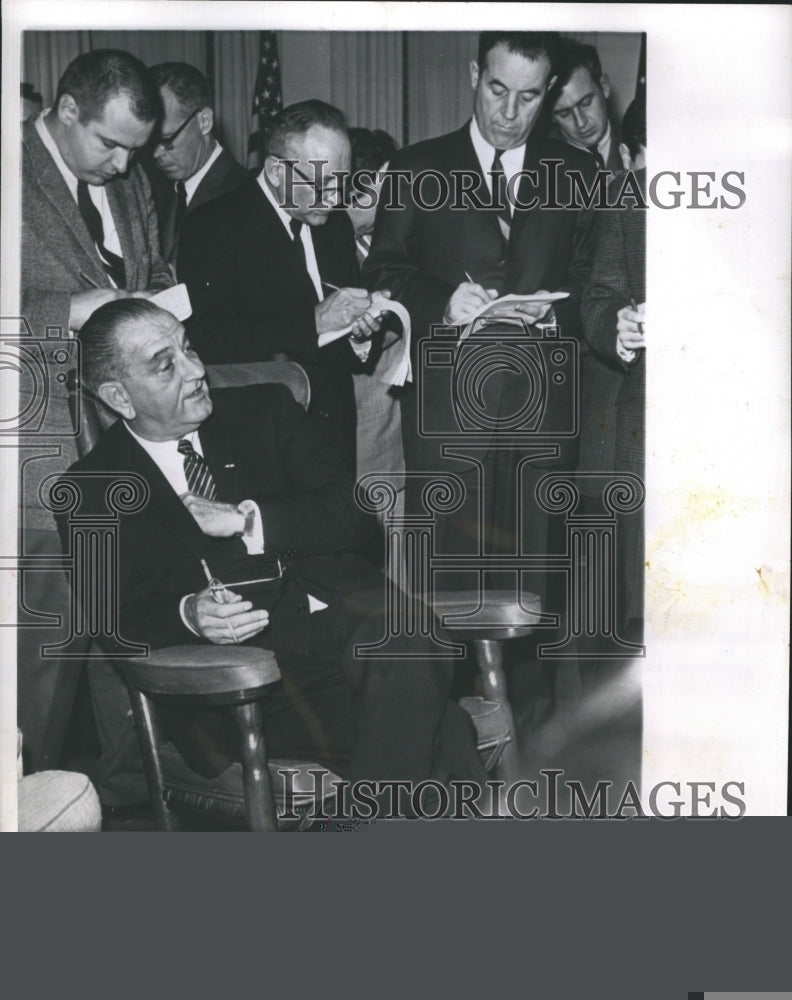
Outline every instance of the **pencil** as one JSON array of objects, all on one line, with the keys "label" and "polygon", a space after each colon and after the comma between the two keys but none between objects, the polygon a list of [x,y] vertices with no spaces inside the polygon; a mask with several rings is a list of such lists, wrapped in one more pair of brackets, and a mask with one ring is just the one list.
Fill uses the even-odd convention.
[{"label": "pencil", "polygon": [[98,289],[100,287],[93,279],[83,272],[79,272],[79,277],[93,287]]},{"label": "pencil", "polygon": [[326,288],[328,288],[334,291],[338,291],[341,289],[337,286],[331,283],[326,281],[322,281],[322,285]]},{"label": "pencil", "polygon": [[[213,599],[217,603],[229,603],[218,598],[218,593],[222,591],[226,591],[226,587],[220,581],[213,577],[205,560],[201,558],[201,564],[205,574]],[[238,644],[238,638],[233,625],[229,618],[225,620],[235,644]]]},{"label": "pencil", "polygon": [[466,277],[469,282],[475,284],[475,283],[468,271],[464,271]]},{"label": "pencil", "polygon": [[[631,298],[630,303],[632,310],[636,312],[638,311],[636,303],[634,298]],[[639,333],[643,335],[644,331],[643,323],[639,322],[637,323],[638,327]]]}]

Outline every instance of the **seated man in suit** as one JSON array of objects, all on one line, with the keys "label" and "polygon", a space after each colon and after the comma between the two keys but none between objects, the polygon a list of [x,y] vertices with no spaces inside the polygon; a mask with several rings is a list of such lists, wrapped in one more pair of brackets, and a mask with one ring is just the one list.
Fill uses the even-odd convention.
[{"label": "seated man in suit", "polygon": [[213,103],[208,81],[198,69],[186,63],[170,62],[153,66],[151,71],[158,85],[164,111],[163,119],[153,147],[153,160],[162,176],[160,182],[152,181],[158,213],[162,253],[166,260],[175,268],[178,237],[183,217],[199,206],[239,186],[249,178],[249,174],[213,136],[214,120]]},{"label": "seated man in suit", "polygon": [[[54,328],[65,339],[78,330],[97,307],[109,301],[148,293],[172,285],[171,273],[160,255],[156,214],[147,179],[132,158],[149,140],[159,111],[159,95],[148,69],[138,60],[124,51],[97,50],[80,55],[68,66],[59,81],[53,106],[24,124],[22,132],[21,310],[35,338],[43,340]],[[49,382],[42,386],[40,377],[20,378],[20,413],[41,411],[45,418],[35,437],[36,455],[21,449],[23,550],[26,555],[47,557],[60,551],[51,512],[42,507],[38,486],[47,475],[64,471],[76,457],[61,361],[65,350],[46,350]],[[18,630],[19,724],[25,733],[27,770],[57,767],[79,673],[79,662],[40,657],[41,644],[56,644],[62,636],[51,628],[28,627]],[[61,572],[25,572],[21,582],[26,607],[37,614],[62,613],[67,597]]]},{"label": "seated man in suit", "polygon": [[[312,395],[309,415],[321,423],[328,443],[339,453],[351,473],[355,468],[355,402],[351,372],[373,365],[377,353],[369,340],[380,324],[368,314],[372,299],[361,285],[352,226],[345,212],[333,210],[341,203],[343,176],[349,174],[351,154],[344,117],[339,110],[316,99],[285,108],[273,118],[265,140],[265,163],[261,174],[236,190],[208,204],[185,218],[179,244],[178,277],[188,285],[194,312],[188,324],[190,336],[207,363],[226,363],[268,360],[284,354],[304,365],[311,381]],[[350,335],[319,348],[318,335],[351,327]]]},{"label": "seated man in suit", "polygon": [[[149,502],[137,513],[120,516],[119,625],[123,638],[158,646],[189,643],[257,643],[275,651],[284,681],[263,707],[271,754],[315,758],[351,779],[422,781],[431,777],[484,780],[470,719],[450,697],[452,661],[426,659],[412,640],[406,640],[404,660],[369,660],[353,652],[356,643],[374,642],[383,637],[384,579],[356,552],[366,543],[370,523],[353,502],[352,484],[322,440],[321,433],[281,385],[262,385],[208,393],[203,366],[176,318],[147,302],[114,303],[98,311],[82,331],[85,382],[121,418],[71,471],[139,475],[149,485]],[[184,713],[167,724],[192,766],[215,773],[230,763],[221,716],[187,717]],[[106,488],[101,478],[81,478],[85,512],[102,510]],[[206,582],[202,561],[229,587],[228,603],[216,603]],[[240,581],[257,581],[260,586],[242,586]]]}]

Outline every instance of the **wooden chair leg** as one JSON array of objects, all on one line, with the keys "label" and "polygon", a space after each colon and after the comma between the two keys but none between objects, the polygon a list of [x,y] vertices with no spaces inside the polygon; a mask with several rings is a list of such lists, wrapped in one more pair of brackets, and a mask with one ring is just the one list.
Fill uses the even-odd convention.
[{"label": "wooden chair leg", "polygon": [[519,779],[519,756],[517,748],[517,735],[507,691],[505,674],[503,668],[503,645],[501,640],[477,639],[473,641],[481,676],[483,692],[485,699],[499,703],[508,721],[511,739],[505,748],[496,769],[499,778],[509,784]]},{"label": "wooden chair leg", "polygon": [[233,711],[241,738],[243,782],[246,807],[249,825],[252,831],[278,831],[277,813],[271,777],[268,768],[261,707],[257,701],[233,707]]},{"label": "wooden chair leg", "polygon": [[164,785],[160,760],[155,748],[158,744],[157,724],[148,697],[128,684],[128,689],[138,732],[155,821],[160,829],[173,833],[179,829],[179,825],[173,813],[168,808],[164,800]]}]

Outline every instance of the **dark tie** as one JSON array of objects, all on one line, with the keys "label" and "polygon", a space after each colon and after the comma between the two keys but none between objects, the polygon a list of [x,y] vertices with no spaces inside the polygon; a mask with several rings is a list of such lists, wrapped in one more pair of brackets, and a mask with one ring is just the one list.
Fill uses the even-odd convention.
[{"label": "dark tie", "polygon": [[183,181],[177,181],[175,185],[176,195],[176,201],[174,221],[174,226],[175,234],[178,235],[183,217],[187,206],[186,189]]},{"label": "dark tie", "polygon": [[597,146],[595,145],[588,150],[594,159],[596,166],[598,170],[605,170],[605,163],[603,158]]},{"label": "dark tie", "polygon": [[93,240],[106,273],[110,276],[119,289],[124,289],[127,285],[123,258],[108,250],[104,245],[104,235],[101,215],[91,199],[86,181],[78,181],[77,189],[79,210]]},{"label": "dark tie", "polygon": [[216,485],[206,462],[194,449],[191,443],[186,439],[181,439],[178,444],[178,452],[184,456],[184,469],[189,491],[201,497],[211,500],[215,499],[217,493]]},{"label": "dark tie", "polygon": [[493,197],[494,203],[501,206],[498,210],[498,222],[504,239],[508,244],[511,228],[511,208],[507,195],[507,186],[501,158],[505,150],[496,149],[491,170]]},{"label": "dark tie", "polygon": [[301,231],[304,223],[292,217],[289,222],[289,227],[293,235],[293,242],[295,250],[302,268],[309,280],[311,289],[313,290],[313,301],[316,302],[317,300],[313,281],[308,273],[304,245],[301,238]]}]

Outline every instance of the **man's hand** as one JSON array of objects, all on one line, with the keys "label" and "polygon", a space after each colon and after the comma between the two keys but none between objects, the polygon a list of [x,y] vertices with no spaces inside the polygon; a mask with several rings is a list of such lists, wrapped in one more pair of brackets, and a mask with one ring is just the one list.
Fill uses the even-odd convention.
[{"label": "man's hand", "polygon": [[[364,317],[371,305],[371,297],[365,289],[351,288],[342,288],[330,295],[315,307],[316,330],[318,334],[341,330]],[[371,324],[367,322],[362,328],[367,330]],[[376,332],[372,328],[371,333]]]},{"label": "man's hand", "polygon": [[241,596],[229,590],[225,591],[228,603],[217,603],[212,596],[211,592],[208,588],[198,593],[190,595],[184,603],[184,614],[191,627],[202,637],[215,644],[236,644],[241,643],[261,632],[269,623],[269,613],[264,610],[254,610],[251,602],[243,600]]},{"label": "man's hand", "polygon": [[479,284],[472,282],[463,282],[456,289],[446,305],[443,319],[444,323],[452,325],[460,323],[467,317],[497,297],[497,291],[493,289],[485,289]]},{"label": "man's hand", "polygon": [[646,303],[638,304],[636,311],[630,306],[626,306],[617,312],[617,350],[620,346],[622,351],[634,351],[646,347],[645,334],[644,330]]},{"label": "man's hand", "polygon": [[125,290],[109,288],[96,288],[72,294],[70,298],[70,305],[69,326],[71,330],[79,331],[95,310],[108,302],[118,299],[130,297],[130,293]]},{"label": "man's hand", "polygon": [[[552,307],[552,302],[537,303],[509,303],[510,307],[513,311],[525,316],[529,323],[533,324],[538,322],[546,316]],[[538,295],[549,295],[550,293],[545,290],[541,290],[536,293]]]},{"label": "man's hand", "polygon": [[[364,341],[370,339],[374,334],[378,332],[382,324],[382,316],[380,312],[375,313],[368,311],[354,323],[350,335],[352,339],[358,342]],[[392,296],[390,290],[384,290],[376,294],[381,298],[388,299]]]},{"label": "man's hand", "polygon": [[239,511],[235,505],[212,500],[208,500],[189,492],[182,494],[180,498],[198,524],[204,534],[216,537],[231,537],[238,534],[244,530],[245,522],[245,514]]}]

